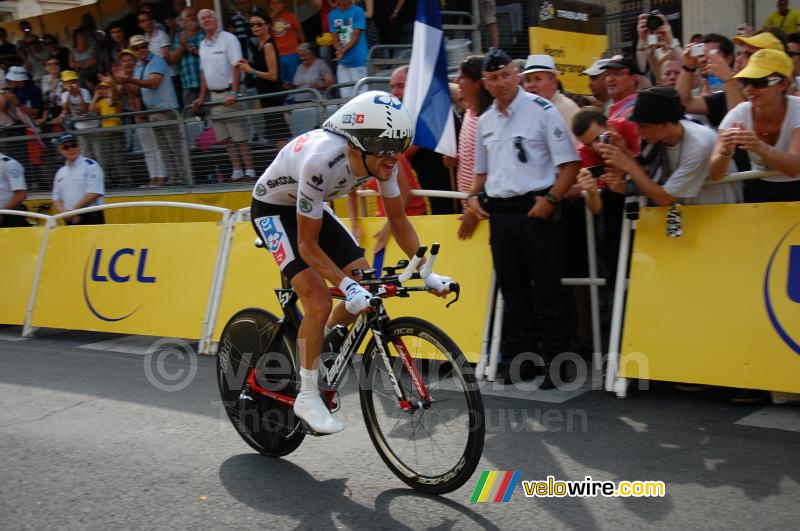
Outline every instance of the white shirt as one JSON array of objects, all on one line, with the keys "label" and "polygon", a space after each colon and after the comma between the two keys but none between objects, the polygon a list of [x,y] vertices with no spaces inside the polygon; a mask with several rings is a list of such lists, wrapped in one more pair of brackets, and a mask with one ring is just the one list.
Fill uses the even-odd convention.
[{"label": "white shirt", "polygon": [[[147,37],[148,39],[148,49],[152,54],[165,59],[163,48],[167,47],[168,51],[171,44],[167,33],[159,29],[154,29],[153,33]],[[177,66],[178,65],[168,64],[171,76],[179,74]]]},{"label": "white shirt", "polygon": [[[792,96],[787,96],[787,108],[778,139],[774,147],[778,151],[788,151],[794,129],[800,128],[800,97]],[[720,131],[732,127],[733,122],[742,122],[746,128],[753,129],[752,116],[752,105],[750,101],[740,103],[726,114],[719,126]],[[773,170],[755,153],[747,151],[751,162],[752,170]],[[767,181],[776,182],[798,181],[798,179],[785,176],[776,176],[762,179]]]},{"label": "white shirt", "polygon": [[[90,92],[86,88],[81,88],[80,91],[81,96],[71,96],[68,91],[64,91],[61,95],[61,100],[62,106],[69,98],[69,114],[74,118],[82,118],[94,115],[90,111],[83,112],[81,108],[83,102],[90,104],[92,97]],[[100,127],[100,120],[81,120],[74,123],[75,129],[84,129]]]},{"label": "white shirt", "polygon": [[94,206],[103,204],[104,186],[104,173],[98,162],[80,155],[73,164],[66,164],[57,171],[54,181],[53,194],[53,200],[58,200],[69,210],[88,193],[95,193],[101,195],[96,200],[87,206]]},{"label": "white shirt", "polygon": [[[487,173],[485,191],[488,196],[496,198],[507,198],[523,195],[529,192],[547,189],[555,183],[557,167],[564,163],[580,160],[564,120],[554,105],[544,98],[526,92],[519,87],[517,94],[507,109],[508,117],[497,110],[496,100],[481,116],[478,122],[475,159],[475,173]],[[516,146],[518,139],[525,152],[527,162],[521,162],[518,157],[519,151]]]},{"label": "white shirt", "polygon": [[667,155],[670,167],[675,168],[671,176],[663,185],[665,191],[678,199],[680,203],[685,205],[738,203],[742,201],[741,183],[726,183],[703,187],[709,175],[709,160],[717,139],[717,134],[712,128],[686,120],[681,120],[680,124],[683,128],[683,136],[680,142],[674,146],[667,146]]},{"label": "white shirt", "polygon": [[[307,217],[318,219],[322,218],[324,202],[344,196],[368,180],[370,176],[353,176],[347,157],[348,142],[344,137],[318,128],[292,140],[287,146],[283,148],[258,180],[253,193],[254,198],[265,203],[289,206],[296,205],[299,213]],[[391,178],[386,182],[378,181],[379,191],[383,197],[398,197],[400,194],[395,171]]]},{"label": "white shirt", "polygon": [[0,153],[0,209],[4,208],[5,206],[13,196],[15,191],[23,190],[27,190],[26,182],[24,176],[24,170],[21,164],[17,161]]},{"label": "white shirt", "polygon": [[207,37],[201,41],[199,51],[201,72],[205,79],[207,88],[216,91],[224,90],[232,85],[233,79],[234,66],[242,57],[241,46],[237,38],[231,33],[218,30],[213,41]]}]

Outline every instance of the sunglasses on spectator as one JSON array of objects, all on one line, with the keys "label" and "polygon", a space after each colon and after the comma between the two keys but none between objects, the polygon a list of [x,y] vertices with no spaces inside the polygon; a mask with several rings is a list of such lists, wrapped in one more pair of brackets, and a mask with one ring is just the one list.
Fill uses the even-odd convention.
[{"label": "sunglasses on spectator", "polygon": [[265,25],[265,23],[249,23],[249,26],[252,28],[260,27]]},{"label": "sunglasses on spectator", "polygon": [[62,144],[61,143],[61,147],[66,150],[74,149],[78,147],[79,144],[76,142],[66,142]]},{"label": "sunglasses on spectator", "polygon": [[784,78],[775,76],[777,77],[770,77],[754,79],[750,78],[740,78],[740,83],[743,88],[747,86],[757,89],[763,89],[767,87],[776,85],[781,82]]},{"label": "sunglasses on spectator", "polygon": [[523,144],[523,137],[517,136],[514,140],[514,147],[518,150],[517,155],[518,160],[523,163],[527,163],[527,156],[524,149]]},{"label": "sunglasses on spectator", "polygon": [[133,46],[132,45],[130,49],[133,51],[136,51],[146,49],[148,48],[148,44],[141,44],[139,45]]}]

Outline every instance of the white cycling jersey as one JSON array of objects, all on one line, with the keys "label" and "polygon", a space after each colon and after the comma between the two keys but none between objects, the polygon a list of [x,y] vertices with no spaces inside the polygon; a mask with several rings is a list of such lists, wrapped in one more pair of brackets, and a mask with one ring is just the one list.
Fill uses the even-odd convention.
[{"label": "white cycling jersey", "polygon": [[[322,219],[324,203],[346,195],[369,179],[369,176],[353,176],[347,157],[348,142],[344,137],[318,128],[294,139],[282,149],[257,182],[252,195],[257,200],[269,204],[289,206],[296,205],[298,213],[311,218]],[[396,197],[401,194],[397,182],[397,168],[391,178],[384,182],[379,181],[379,191],[383,197]]]}]

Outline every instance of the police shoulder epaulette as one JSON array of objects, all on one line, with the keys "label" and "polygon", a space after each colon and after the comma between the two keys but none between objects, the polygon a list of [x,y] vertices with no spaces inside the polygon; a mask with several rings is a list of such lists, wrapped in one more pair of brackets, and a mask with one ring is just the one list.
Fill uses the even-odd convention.
[{"label": "police shoulder epaulette", "polygon": [[94,160],[87,158],[86,159],[87,164],[92,165],[97,164]]},{"label": "police shoulder epaulette", "polygon": [[552,107],[552,103],[548,101],[548,100],[537,95],[534,95],[533,101],[543,108],[548,109]]}]

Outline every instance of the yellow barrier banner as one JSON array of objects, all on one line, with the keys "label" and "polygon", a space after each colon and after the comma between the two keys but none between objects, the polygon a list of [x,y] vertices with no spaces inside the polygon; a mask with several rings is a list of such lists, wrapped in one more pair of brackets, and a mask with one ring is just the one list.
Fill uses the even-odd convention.
[{"label": "yellow barrier banner", "polygon": [[[449,308],[444,307],[454,296],[445,300],[426,293],[412,293],[408,299],[396,297],[386,300],[386,307],[390,317],[411,316],[426,319],[446,332],[459,346],[470,362],[477,362],[480,354],[482,335],[492,271],[491,253],[488,244],[488,223],[481,223],[471,239],[462,242],[456,235],[459,224],[456,215],[448,216],[419,216],[409,218],[417,231],[422,245],[430,245],[435,242],[441,243],[441,250],[434,269],[437,273],[453,277],[462,286],[461,300]],[[253,244],[256,234],[249,222],[236,225],[218,318],[213,338],[218,341],[227,320],[240,309],[254,306],[266,309],[279,317],[283,316],[274,289],[281,287],[279,270],[275,261],[264,249],[255,248]],[[372,265],[374,240],[372,236],[386,223],[384,218],[361,218],[362,242],[367,259]],[[394,266],[398,260],[407,258],[392,239],[387,247],[383,265]],[[421,281],[409,281],[408,285],[423,285]]]},{"label": "yellow barrier banner", "polygon": [[619,375],[630,378],[642,378],[796,393],[800,392],[800,203],[765,203],[682,207],[683,237],[672,238],[665,235],[666,208],[646,208],[642,210],[635,235]]},{"label": "yellow barrier banner", "polygon": [[531,54],[547,54],[554,58],[556,68],[564,73],[559,78],[563,84],[565,90],[581,94],[588,94],[588,77],[580,75],[582,71],[588,68],[591,64],[602,56],[607,47],[608,40],[606,35],[599,35],[558,30],[539,27],[529,27],[529,33]]},{"label": "yellow barrier banner", "polygon": [[174,224],[75,226],[53,228],[50,233],[32,322],[34,326],[188,338],[200,338],[217,256],[221,227],[220,223],[179,223]]},{"label": "yellow barrier banner", "polygon": [[23,324],[33,286],[35,273],[44,232],[44,227],[33,227],[29,228],[0,228],[0,278],[0,284],[2,292],[0,299],[0,323],[4,324],[19,325]]}]

